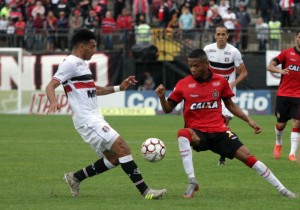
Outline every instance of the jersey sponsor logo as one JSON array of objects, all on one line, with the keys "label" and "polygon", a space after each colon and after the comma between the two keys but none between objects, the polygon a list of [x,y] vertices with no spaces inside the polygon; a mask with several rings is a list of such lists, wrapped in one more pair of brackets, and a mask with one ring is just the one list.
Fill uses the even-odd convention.
[{"label": "jersey sponsor logo", "polygon": [[87,90],[88,99],[89,98],[97,97],[96,96],[96,90]]},{"label": "jersey sponsor logo", "polygon": [[219,92],[216,90],[215,89],[212,93],[212,95],[214,98],[218,98],[219,96]]},{"label": "jersey sponsor logo", "polygon": [[227,55],[231,55],[231,52],[226,52],[225,50],[224,54]]},{"label": "jersey sponsor logo", "polygon": [[209,54],[211,52],[216,52],[216,50],[214,49],[210,49],[208,50]]},{"label": "jersey sponsor logo", "polygon": [[193,84],[188,84],[188,87],[191,88],[195,88],[196,87],[196,83],[191,83]]},{"label": "jersey sponsor logo", "polygon": [[218,81],[219,82],[214,82],[211,84],[215,87],[220,86],[220,82]]},{"label": "jersey sponsor logo", "polygon": [[190,94],[190,97],[194,98],[199,96],[200,95],[194,94]]},{"label": "jersey sponsor logo", "polygon": [[288,68],[289,70],[294,71],[299,71],[300,67],[300,66],[293,65],[289,65]]},{"label": "jersey sponsor logo", "polygon": [[218,108],[218,104],[216,100],[212,100],[214,101],[198,102],[191,104],[190,109],[193,110],[208,109],[216,109]]}]

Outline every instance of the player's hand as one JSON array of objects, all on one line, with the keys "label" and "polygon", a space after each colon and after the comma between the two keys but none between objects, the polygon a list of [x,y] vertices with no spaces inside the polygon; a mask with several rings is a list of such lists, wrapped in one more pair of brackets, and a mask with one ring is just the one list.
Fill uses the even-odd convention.
[{"label": "player's hand", "polygon": [[155,89],[155,91],[156,93],[159,98],[165,98],[165,94],[166,90],[164,86],[161,84]]},{"label": "player's hand", "polygon": [[61,107],[59,103],[55,102],[55,103],[50,104],[50,106],[48,110],[47,115],[51,114],[55,114],[59,109],[60,111],[60,107]]},{"label": "player's hand", "polygon": [[250,127],[251,126],[254,130],[255,134],[258,134],[262,132],[262,128],[251,119],[250,119],[248,123]]},{"label": "player's hand", "polygon": [[287,75],[289,75],[289,69],[287,68],[283,69],[280,71],[280,74]]},{"label": "player's hand", "polygon": [[135,76],[130,76],[128,77],[124,80],[123,81],[120,85],[120,90],[122,90],[122,91],[127,89],[130,85],[134,85],[138,82],[135,78]]}]

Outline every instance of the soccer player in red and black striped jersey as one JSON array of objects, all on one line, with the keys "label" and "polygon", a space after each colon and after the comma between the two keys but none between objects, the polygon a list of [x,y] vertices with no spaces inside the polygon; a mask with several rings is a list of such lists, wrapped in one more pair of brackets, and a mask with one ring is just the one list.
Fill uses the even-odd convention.
[{"label": "soccer player in red and black striped jersey", "polygon": [[161,105],[165,113],[170,113],[180,102],[184,101],[183,115],[185,124],[183,128],[178,131],[178,140],[180,153],[184,169],[188,179],[188,186],[182,197],[189,198],[194,197],[194,192],[199,190],[199,184],[196,178],[192,158],[192,149],[198,152],[203,151],[210,150],[218,154],[230,159],[236,158],[241,161],[254,170],[262,177],[268,181],[272,186],[276,188],[281,195],[292,198],[299,196],[285,188],[279,180],[275,176],[268,167],[254,157],[249,151],[245,145],[240,141],[238,136],[229,129],[223,119],[221,101],[223,100],[227,109],[236,116],[245,121],[248,125],[254,129],[255,134],[262,132],[261,127],[254,122],[251,118],[244,114],[242,110],[231,100],[234,94],[225,78],[212,72],[209,69],[209,62],[205,51],[201,49],[197,49],[192,51],[188,58],[188,63],[191,74],[177,82],[176,86],[166,100],[165,95],[166,91],[163,85],[159,85],[156,89],[156,93],[160,100]]},{"label": "soccer player in red and black striped jersey", "polygon": [[94,33],[87,29],[81,29],[73,35],[72,40],[73,49],[71,54],[59,65],[58,69],[53,78],[47,86],[45,91],[50,102],[48,113],[54,113],[60,109],[60,106],[55,95],[55,89],[62,83],[72,110],[72,116],[75,128],[85,142],[89,144],[95,151],[99,158],[96,162],[75,172],[66,173],[64,178],[71,189],[72,196],[79,196],[79,183],[88,178],[97,175],[114,168],[119,165],[128,176],[145,199],[158,199],[167,193],[167,189],[157,190],[149,188],[144,181],[140,171],[132,157],[130,149],[127,144],[119,134],[106,122],[101,114],[97,105],[97,96],[109,94],[127,89],[129,85],[136,84],[135,76],[130,76],[126,79],[118,86],[112,86],[104,87],[96,86],[91,72],[85,60],[90,60],[96,50],[96,38]]},{"label": "soccer player in red and black striped jersey", "polygon": [[[282,50],[280,54],[273,59],[268,66],[268,71],[281,74],[281,78],[277,93],[276,101],[275,114],[277,121],[275,128],[276,141],[273,153],[275,159],[279,159],[282,145],[282,136],[287,123],[290,119],[292,122],[292,131],[290,136],[291,146],[289,157],[290,161],[297,161],[296,152],[299,144],[300,138],[300,30],[296,34],[295,41],[296,45],[295,47]],[[278,64],[282,64],[282,68],[277,68]]]}]

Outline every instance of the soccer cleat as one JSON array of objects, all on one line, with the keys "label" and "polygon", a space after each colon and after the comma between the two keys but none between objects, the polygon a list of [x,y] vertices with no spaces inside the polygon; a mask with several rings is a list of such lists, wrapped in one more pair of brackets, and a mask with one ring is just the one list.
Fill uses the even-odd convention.
[{"label": "soccer cleat", "polygon": [[297,198],[300,196],[297,194],[292,192],[285,188],[279,191],[279,193],[283,196],[290,198]]},{"label": "soccer cleat", "polygon": [[188,186],[184,194],[183,195],[184,198],[192,198],[194,196],[194,192],[197,191],[199,191],[199,185],[196,179],[195,178],[191,178],[190,177]]},{"label": "soccer cleat", "polygon": [[225,163],[225,158],[224,157],[220,157],[218,164],[220,166],[225,166],[226,162]]},{"label": "soccer cleat", "polygon": [[144,198],[149,200],[154,199],[158,199],[164,196],[167,192],[167,190],[166,189],[158,190],[153,189],[149,188],[144,192],[143,196]]},{"label": "soccer cleat", "polygon": [[279,145],[275,144],[273,154],[275,159],[279,159],[280,158],[280,154],[282,145]]},{"label": "soccer cleat", "polygon": [[75,197],[79,196],[79,186],[80,182],[74,177],[74,173],[73,172],[69,172],[71,173],[68,173],[64,175],[64,179],[69,186],[70,187],[72,196]]},{"label": "soccer cleat", "polygon": [[290,154],[292,155],[289,155],[289,160],[292,161],[297,161],[297,159],[294,154]]}]

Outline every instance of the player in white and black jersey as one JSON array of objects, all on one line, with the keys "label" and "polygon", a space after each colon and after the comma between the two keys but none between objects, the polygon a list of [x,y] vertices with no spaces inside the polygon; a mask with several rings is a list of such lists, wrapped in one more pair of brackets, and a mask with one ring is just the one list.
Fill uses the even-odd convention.
[{"label": "player in white and black jersey", "polygon": [[[204,51],[205,51],[208,57],[209,61],[209,67],[213,72],[223,76],[228,82],[235,95],[236,93],[236,88],[237,84],[244,80],[247,76],[247,70],[243,62],[240,51],[232,45],[227,42],[229,35],[227,28],[224,26],[218,26],[215,30],[215,36],[216,42],[208,45],[204,47]],[[227,125],[229,125],[229,121],[233,118],[233,114],[225,107],[224,103],[222,103],[222,114]],[[219,165],[225,165],[225,157],[221,156],[219,160]],[[235,97],[232,97],[233,101],[235,102]]]},{"label": "player in white and black jersey", "polygon": [[85,60],[90,60],[96,50],[96,38],[94,33],[86,29],[82,29],[73,35],[72,40],[72,53],[59,66],[57,71],[52,79],[46,88],[46,93],[50,103],[48,114],[54,113],[60,109],[60,106],[55,95],[55,90],[61,83],[63,86],[73,113],[73,120],[75,128],[86,143],[90,144],[100,158],[94,163],[76,172],[72,172],[65,174],[64,178],[70,187],[73,196],[79,196],[79,183],[85,179],[104,172],[115,167],[120,164],[123,170],[129,177],[145,199],[158,199],[167,193],[166,189],[156,190],[149,188],[146,184],[131,154],[130,149],[127,144],[123,139],[104,119],[100,113],[97,104],[97,96],[109,94],[127,89],[129,85],[137,84],[134,76],[130,76],[126,79],[118,86],[101,87],[95,85],[92,74]]}]

